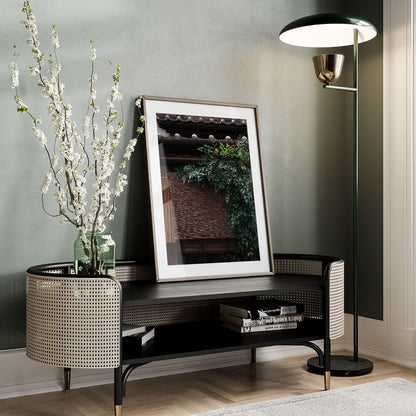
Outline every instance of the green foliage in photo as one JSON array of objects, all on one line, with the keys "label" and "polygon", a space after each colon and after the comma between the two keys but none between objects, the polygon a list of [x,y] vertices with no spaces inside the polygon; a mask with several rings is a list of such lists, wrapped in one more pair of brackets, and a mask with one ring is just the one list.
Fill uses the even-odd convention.
[{"label": "green foliage in photo", "polygon": [[202,159],[198,165],[191,164],[183,166],[177,170],[176,176],[182,178],[183,182],[193,183],[202,188],[209,186],[213,188],[216,192],[223,191],[228,209],[228,222],[238,241],[237,246],[237,253],[229,260],[240,261],[259,260],[258,240],[250,160],[249,148],[247,139],[243,138],[237,144],[233,144],[220,142],[202,146],[198,149],[201,153]]}]

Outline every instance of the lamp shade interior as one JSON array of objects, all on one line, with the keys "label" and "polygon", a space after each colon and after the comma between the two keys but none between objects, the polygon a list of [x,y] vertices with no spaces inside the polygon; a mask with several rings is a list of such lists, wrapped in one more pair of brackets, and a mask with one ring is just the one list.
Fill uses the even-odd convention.
[{"label": "lamp shade interior", "polygon": [[354,44],[353,35],[354,29],[358,29],[358,43],[365,42],[374,38],[378,34],[375,26],[366,20],[355,16],[340,14],[319,14],[302,18],[294,21],[283,28],[279,35],[279,39],[283,42],[294,46],[311,47],[338,47]]}]

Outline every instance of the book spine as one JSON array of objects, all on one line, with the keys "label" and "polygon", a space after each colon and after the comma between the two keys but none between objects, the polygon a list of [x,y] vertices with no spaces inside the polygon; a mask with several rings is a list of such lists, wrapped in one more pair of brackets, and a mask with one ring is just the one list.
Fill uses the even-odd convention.
[{"label": "book spine", "polygon": [[276,331],[290,329],[297,329],[297,322],[289,322],[278,324],[269,325],[249,326],[244,327],[240,326],[240,327],[229,323],[224,321],[224,326],[228,328],[237,332],[244,333],[251,333],[271,331]]},{"label": "book spine", "polygon": [[249,310],[245,309],[235,306],[230,305],[220,304],[220,313],[226,313],[246,318],[251,318],[251,313]]},{"label": "book spine", "polygon": [[128,324],[122,324],[122,337],[128,336],[132,336],[142,334],[146,332],[146,326],[139,326]]},{"label": "book spine", "polygon": [[248,327],[249,329],[248,333],[249,332],[273,331],[289,329],[296,329],[297,327],[297,322],[288,322],[284,323],[266,325],[261,325]]},{"label": "book spine", "polygon": [[297,305],[290,305],[288,306],[279,306],[275,308],[259,308],[258,311],[260,318],[268,316],[272,316],[283,315],[292,314],[300,311],[297,310]]},{"label": "book spine", "polygon": [[144,345],[149,341],[155,336],[155,328],[152,328],[141,337],[141,344]]},{"label": "book spine", "polygon": [[281,306],[280,316],[281,315],[293,314],[297,312],[297,307],[296,305],[292,305],[290,306]]},{"label": "book spine", "polygon": [[303,313],[286,315],[273,316],[257,319],[243,318],[232,315],[221,313],[220,318],[222,321],[229,322],[235,325],[246,327],[247,326],[255,326],[275,324],[281,323],[292,322],[301,322],[305,319]]}]

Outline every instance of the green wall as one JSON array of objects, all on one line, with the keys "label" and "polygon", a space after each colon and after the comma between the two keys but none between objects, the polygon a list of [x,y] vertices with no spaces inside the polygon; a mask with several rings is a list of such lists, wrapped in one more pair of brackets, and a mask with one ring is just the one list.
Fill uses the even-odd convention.
[{"label": "green wall", "polygon": [[[359,46],[359,251],[358,274],[358,300],[359,314],[365,316],[377,319],[383,319],[383,0],[377,0],[355,1],[344,1],[343,11],[369,20],[376,26],[378,33],[376,38]],[[345,97],[346,113],[346,187],[348,204],[352,207],[352,111],[353,105],[351,97],[348,93]],[[352,312],[352,279],[351,250],[345,255],[346,263],[346,301],[346,311]],[[345,54],[348,61],[344,69],[347,76],[346,83],[352,83],[352,48],[347,48]],[[349,245],[352,246],[352,227],[347,228]],[[352,210],[347,212],[348,224],[352,224]]]},{"label": "green wall", "polygon": [[[37,17],[42,47],[50,46],[49,33],[52,24],[57,24],[62,48],[60,53],[67,100],[72,104],[74,116],[79,125],[87,104],[89,40],[95,40],[99,60],[97,64],[99,100],[109,91],[111,72],[107,63],[109,59],[122,65],[121,89],[124,95],[124,140],[128,140],[134,132],[134,98],[139,94],[255,104],[259,106],[261,136],[273,248],[278,252],[317,253],[348,257],[350,232],[349,169],[348,103],[342,94],[327,94],[315,80],[311,57],[319,51],[288,46],[278,41],[277,36],[283,26],[294,19],[310,14],[343,10],[343,1],[277,0],[125,0],[114,2],[107,0],[33,0],[32,6]],[[0,51],[0,135],[2,142],[0,166],[1,222],[0,262],[0,349],[24,347],[25,297],[25,270],[32,265],[71,260],[75,230],[45,215],[41,210],[39,190],[47,164],[42,150],[32,135],[30,120],[16,113],[9,82],[9,69],[12,59],[12,45],[18,44],[21,51],[21,94],[26,102],[40,114],[46,126],[45,104],[31,78],[23,69],[30,61],[23,27],[18,23],[22,18],[20,3],[13,0],[2,0]],[[145,195],[145,180],[141,153],[137,152],[132,159],[129,187],[119,201],[116,219],[110,226],[117,244],[117,258],[150,258]],[[376,152],[366,157],[375,158],[378,169],[363,180],[368,189],[376,188],[376,197],[364,203],[380,212],[381,148],[380,135],[375,142]],[[371,262],[363,280],[381,285],[382,250],[379,241],[369,240]],[[381,70],[382,50],[379,43],[371,43],[363,53],[374,57],[379,74]],[[381,318],[382,296],[379,290],[374,301],[365,311],[367,316]],[[381,14],[382,2],[377,1],[375,13]],[[379,220],[372,225],[380,237]],[[366,129],[372,129],[373,119],[369,116]]]}]

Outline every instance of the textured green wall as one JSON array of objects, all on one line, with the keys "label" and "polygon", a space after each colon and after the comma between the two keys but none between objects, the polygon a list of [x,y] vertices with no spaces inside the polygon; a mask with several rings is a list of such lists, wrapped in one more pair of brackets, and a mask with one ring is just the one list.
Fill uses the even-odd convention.
[{"label": "textured green wall", "polygon": [[[383,0],[373,0],[361,1],[344,1],[343,8],[345,12],[366,18],[376,26],[378,33],[376,38],[359,46],[359,227],[358,298],[359,314],[365,316],[377,319],[383,319]],[[352,205],[352,172],[351,168],[352,152],[352,96],[345,96],[346,112],[346,176],[348,197],[347,202]],[[352,312],[352,281],[351,250],[346,255],[346,312]],[[345,52],[348,62],[345,68],[348,83],[352,82],[352,52],[350,47]],[[352,227],[348,227],[348,243],[352,245]],[[352,224],[352,214],[351,209],[348,213],[348,224]]]},{"label": "textured green wall", "polygon": [[[311,57],[317,51],[283,45],[277,38],[280,29],[289,22],[305,15],[342,9],[343,1],[277,0],[124,0],[120,1],[98,0],[33,0],[32,5],[37,16],[42,46],[48,47],[51,24],[57,24],[62,48],[60,53],[67,100],[72,104],[74,117],[80,123],[87,104],[87,81],[89,74],[89,40],[95,40],[99,61],[97,65],[99,100],[109,90],[111,73],[107,63],[109,59],[122,65],[121,89],[124,94],[124,115],[126,126],[123,139],[127,141],[134,132],[134,97],[139,93],[154,95],[255,104],[259,106],[260,124],[273,247],[279,252],[318,253],[348,257],[349,215],[347,160],[349,141],[345,129],[348,122],[348,104],[342,94],[326,94],[315,80]],[[12,44],[18,44],[22,53],[20,64],[26,66],[30,63],[28,51],[24,44],[26,35],[21,25],[20,3],[15,0],[2,0],[0,58],[0,135],[2,142],[0,157],[1,230],[0,253],[0,349],[24,346],[25,271],[30,265],[71,260],[75,230],[45,215],[41,210],[39,190],[47,164],[42,150],[32,136],[30,120],[16,113],[9,83],[9,68],[12,57]],[[128,190],[119,201],[116,219],[111,226],[117,245],[117,257],[149,258],[149,247],[142,156],[137,152],[132,160]],[[41,114],[46,105],[29,76],[22,69],[21,93],[27,103]],[[380,316],[379,301],[367,312],[369,316]],[[379,245],[370,242],[377,255],[376,263],[381,261]],[[379,66],[381,61],[380,51],[369,48],[368,54],[375,53]],[[379,183],[379,176],[367,180]],[[46,113],[40,115],[46,124]]]}]

